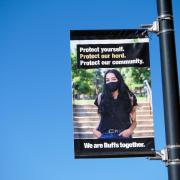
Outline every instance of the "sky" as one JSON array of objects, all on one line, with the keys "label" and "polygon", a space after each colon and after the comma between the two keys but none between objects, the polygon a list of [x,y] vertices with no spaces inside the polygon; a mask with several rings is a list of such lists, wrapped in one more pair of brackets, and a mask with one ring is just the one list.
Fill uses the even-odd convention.
[{"label": "sky", "polygon": [[[111,179],[142,180],[160,179],[167,180],[167,169],[161,161],[151,161],[145,158],[134,158],[88,159],[74,160],[73,137],[72,108],[71,81],[70,46],[70,29],[130,29],[139,28],[141,24],[148,24],[153,22],[157,18],[156,4],[155,0],[148,1],[140,0],[135,1],[131,0],[122,0],[100,1],[93,0],[89,1],[75,0],[33,0],[29,1],[21,0],[0,0],[0,179],[3,180],[75,180],[98,180],[100,179],[107,180]],[[166,147],[165,136],[162,92],[160,58],[158,37],[154,34],[150,34],[150,41],[151,74],[153,95],[155,135],[155,143],[157,151]],[[180,21],[179,0],[174,0],[173,3],[177,58],[178,68],[180,68]]]}]

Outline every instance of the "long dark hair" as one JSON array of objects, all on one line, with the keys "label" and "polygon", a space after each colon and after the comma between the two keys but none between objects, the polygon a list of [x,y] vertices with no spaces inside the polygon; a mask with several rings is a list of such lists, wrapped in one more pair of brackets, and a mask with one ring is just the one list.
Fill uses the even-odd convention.
[{"label": "long dark hair", "polygon": [[113,98],[112,93],[107,90],[106,85],[106,75],[109,73],[113,73],[116,77],[118,80],[118,92],[117,102],[120,102],[116,104],[119,105],[121,101],[122,104],[123,103],[124,108],[126,112],[130,113],[132,107],[131,104],[130,99],[128,93],[129,89],[127,85],[125,83],[122,76],[118,71],[114,69],[110,69],[112,70],[109,70],[105,73],[104,78],[103,93],[102,91],[101,100],[99,106],[98,111],[101,115],[105,115],[113,113],[112,112],[112,104]]}]

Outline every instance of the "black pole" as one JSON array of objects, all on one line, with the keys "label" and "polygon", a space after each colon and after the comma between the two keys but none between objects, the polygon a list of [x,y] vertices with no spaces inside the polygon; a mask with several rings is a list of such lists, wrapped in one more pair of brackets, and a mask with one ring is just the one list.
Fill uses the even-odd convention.
[{"label": "black pole", "polygon": [[173,16],[172,8],[172,4],[171,0],[157,0],[158,13],[159,23],[159,39],[160,43],[161,63],[162,76],[163,90],[164,108],[165,122],[166,138],[168,157],[168,174],[169,180],[180,180],[180,115],[179,96],[178,75],[177,70],[176,53],[174,33]]}]

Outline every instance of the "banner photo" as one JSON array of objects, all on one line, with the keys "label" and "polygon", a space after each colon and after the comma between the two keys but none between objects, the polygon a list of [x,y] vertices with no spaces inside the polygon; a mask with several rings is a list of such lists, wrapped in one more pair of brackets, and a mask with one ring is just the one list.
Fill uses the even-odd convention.
[{"label": "banner photo", "polygon": [[141,29],[134,29],[130,30],[71,30],[70,35],[70,44],[72,71],[72,89],[74,140],[74,144],[75,158],[91,158],[114,157],[129,157],[154,156],[155,152],[154,138],[153,117],[152,97],[150,71],[149,48],[149,39],[146,31]]}]

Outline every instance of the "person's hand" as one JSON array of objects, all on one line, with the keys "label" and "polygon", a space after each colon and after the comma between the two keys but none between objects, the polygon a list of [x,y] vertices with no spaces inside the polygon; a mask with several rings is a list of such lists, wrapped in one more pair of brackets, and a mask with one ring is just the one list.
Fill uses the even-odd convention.
[{"label": "person's hand", "polygon": [[93,129],[93,134],[98,138],[100,138],[102,134],[101,133],[101,132],[96,129]]},{"label": "person's hand", "polygon": [[119,134],[119,136],[122,136],[127,138],[134,133],[133,132],[129,127],[128,129],[126,129]]}]

